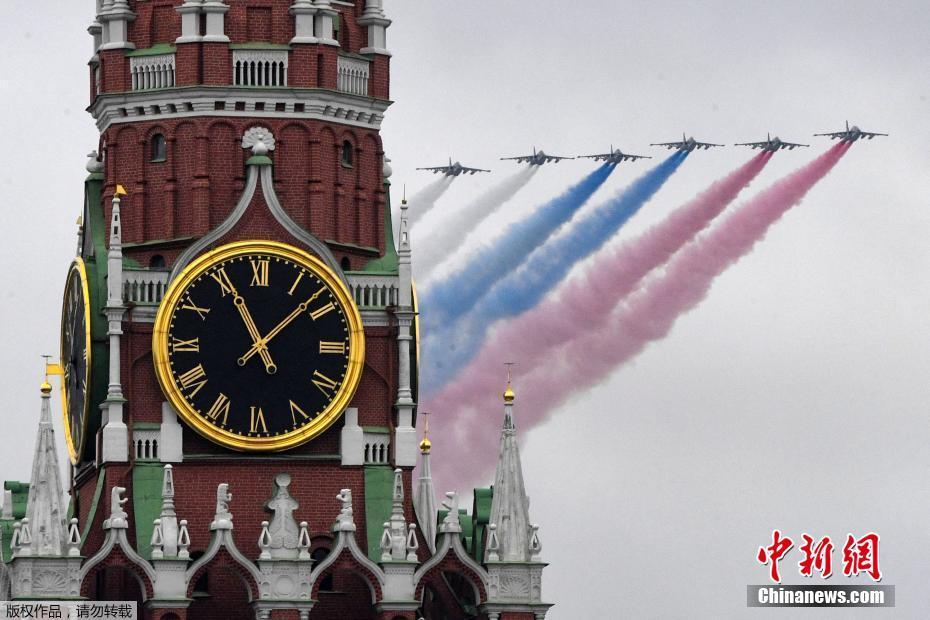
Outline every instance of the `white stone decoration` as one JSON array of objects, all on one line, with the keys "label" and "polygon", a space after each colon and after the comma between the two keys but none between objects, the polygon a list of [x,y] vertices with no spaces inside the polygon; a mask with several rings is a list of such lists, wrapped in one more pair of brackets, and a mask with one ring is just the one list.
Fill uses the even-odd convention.
[{"label": "white stone decoration", "polygon": [[462,528],[460,522],[460,518],[458,502],[458,492],[446,492],[446,499],[442,501],[442,507],[446,509],[447,513],[440,527],[440,533],[462,533]]},{"label": "white stone decoration", "polygon": [[417,562],[418,560],[417,552],[419,548],[419,543],[416,534],[416,525],[412,523],[408,525],[408,532],[406,548],[407,554],[405,559],[409,562]]},{"label": "white stone decoration", "polygon": [[216,506],[214,518],[210,525],[210,530],[233,530],[232,514],[230,513],[228,504],[232,501],[233,496],[228,490],[229,486],[228,483],[220,483],[217,488],[216,497]]},{"label": "white stone decoration", "polygon": [[188,528],[188,523],[186,519],[181,519],[179,527],[179,531],[177,540],[178,552],[178,559],[188,560],[190,558],[189,549],[191,543]]},{"label": "white stone decoration", "polygon": [[364,465],[364,433],[358,422],[358,408],[351,407],[346,409],[344,416],[344,425],[340,433],[340,442],[341,464],[344,466]]},{"label": "white stone decoration", "polygon": [[151,554],[151,558],[154,560],[163,559],[164,555],[163,547],[164,545],[164,539],[162,531],[161,520],[156,518],[153,523],[153,532],[150,540]]},{"label": "white stone decoration", "polygon": [[225,15],[229,9],[223,0],[203,0],[202,11],[205,15],[206,19],[206,32],[202,40],[205,42],[215,42],[226,43],[230,41],[229,37],[225,35]]},{"label": "white stone decoration", "polygon": [[309,533],[309,525],[306,521],[300,522],[300,529],[298,541],[298,550],[299,548],[298,560],[303,561],[308,561],[312,559],[309,550],[311,545],[311,541]]},{"label": "white stone decoration", "polygon": [[278,473],[275,478],[275,496],[267,502],[265,508],[274,515],[268,527],[268,545],[270,552],[270,558],[279,559],[297,559],[299,552],[298,542],[299,544],[300,529],[293,515],[299,506],[298,502],[291,496],[288,489],[291,482],[291,476],[286,473]]},{"label": "white stone decoration", "polygon": [[115,486],[111,488],[110,513],[109,518],[104,521],[103,525],[104,529],[128,529],[128,514],[121,508],[128,500],[128,498],[123,498],[122,494],[126,492],[125,487]]},{"label": "white stone decoration", "polygon": [[134,56],[129,58],[130,64],[131,87],[132,91],[163,88],[170,88],[175,86],[175,70],[176,62],[174,53],[147,56]]},{"label": "white stone decoration", "polygon": [[347,488],[342,490],[335,498],[341,502],[342,506],[336,522],[335,531],[355,532],[356,528],[354,521],[352,502],[352,490]]},{"label": "white stone decoration", "polygon": [[88,173],[94,174],[97,173],[102,173],[104,170],[104,163],[96,149],[87,154],[88,160],[85,167]]},{"label": "white stone decoration", "polygon": [[314,25],[317,8],[311,0],[295,0],[290,8],[290,14],[294,16],[295,28],[295,35],[290,44],[314,44],[319,42],[314,33]]},{"label": "white stone decoration", "polygon": [[259,126],[253,126],[244,133],[242,141],[242,148],[252,150],[253,155],[266,155],[275,149],[275,140],[271,131],[265,127]]},{"label": "white stone decoration", "polygon": [[398,386],[396,406],[398,413],[398,421],[395,431],[395,465],[402,467],[411,467],[416,465],[417,457],[417,435],[413,423],[413,411],[415,406],[412,390],[411,348],[413,339],[413,324],[415,316],[413,309],[413,287],[412,254],[408,227],[407,206],[405,200],[401,205],[398,246],[398,303],[395,313],[397,325],[398,359]]},{"label": "white stone decoration", "polygon": [[102,463],[128,462],[129,458],[128,449],[128,429],[123,420],[123,406],[125,402],[121,388],[120,341],[122,334],[122,322],[126,309],[122,299],[123,265],[122,247],[121,197],[118,192],[112,198],[112,211],[110,225],[109,248],[107,256],[108,273],[107,282],[108,295],[105,310],[108,323],[109,355],[109,381],[106,399],[101,407],[104,413],[103,422],[101,459]]},{"label": "white stone decoration", "polygon": [[284,87],[288,85],[288,66],[289,54],[288,50],[232,50],[232,68],[233,84],[239,86]]},{"label": "white stone decoration", "polygon": [[391,20],[387,19],[383,10],[383,0],[366,0],[365,5],[365,9],[361,16],[356,22],[361,26],[367,28],[368,33],[367,46],[361,49],[359,53],[366,54],[373,54],[390,55],[386,43],[386,28],[391,25]]},{"label": "white stone decoration", "polygon": [[435,552],[436,526],[438,512],[436,502],[434,485],[431,477],[430,460],[430,453],[431,445],[424,433],[424,440],[420,446],[421,458],[417,490],[414,500],[414,509],[419,525],[428,548],[431,553]]},{"label": "white stone decoration", "polygon": [[352,57],[343,56],[339,56],[337,62],[337,90],[354,95],[364,96],[368,96],[369,92],[370,65],[369,61]]}]

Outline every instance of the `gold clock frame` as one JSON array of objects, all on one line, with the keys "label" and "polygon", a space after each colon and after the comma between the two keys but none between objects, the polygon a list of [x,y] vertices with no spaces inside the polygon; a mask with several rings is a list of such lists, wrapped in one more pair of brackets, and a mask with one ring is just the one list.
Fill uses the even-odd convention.
[{"label": "gold clock frame", "polygon": [[[91,316],[90,292],[86,265],[82,257],[76,257],[70,266],[66,280],[62,304],[62,317],[65,313],[72,274],[77,273],[81,283],[85,316],[85,370],[84,383],[86,391],[82,416],[81,445],[75,446],[72,438],[66,382],[63,374],[61,382],[61,398],[63,417],[63,424],[66,444],[71,462],[76,465],[79,461],[87,441],[88,416],[90,408],[90,397],[91,385],[90,380],[92,364]],[[59,356],[60,363],[64,363],[64,324],[61,328]]]},{"label": "gold clock frame", "polygon": [[[365,356],[365,341],[361,315],[347,287],[335,273],[320,260],[303,250],[284,243],[260,240],[247,240],[226,244],[200,256],[185,267],[170,285],[157,312],[153,332],[153,353],[156,375],[162,390],[170,403],[191,428],[206,438],[225,447],[242,452],[273,452],[287,450],[301,445],[323,433],[340,417],[354,396],[361,378]],[[246,437],[226,431],[207,422],[188,404],[173,379],[169,363],[168,348],[170,321],[183,294],[192,282],[215,264],[240,256],[265,253],[295,262],[317,275],[333,292],[343,308],[349,330],[349,357],[347,371],[339,391],[324,411],[312,421],[295,431],[272,437]]]}]

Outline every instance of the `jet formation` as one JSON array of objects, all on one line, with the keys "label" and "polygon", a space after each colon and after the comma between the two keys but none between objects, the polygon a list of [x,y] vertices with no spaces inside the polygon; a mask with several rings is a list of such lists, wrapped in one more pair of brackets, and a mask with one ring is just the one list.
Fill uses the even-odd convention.
[{"label": "jet formation", "polygon": [[453,163],[450,156],[448,165],[441,166],[417,168],[417,170],[429,171],[435,174],[442,174],[449,177],[457,177],[463,174],[473,175],[480,172],[490,172],[490,170],[484,169],[474,168],[463,166],[461,163],[457,161]]},{"label": "jet formation", "polygon": [[854,125],[851,128],[848,121],[846,122],[846,130],[844,131],[833,132],[814,134],[814,136],[826,136],[832,139],[839,139],[842,141],[854,142],[861,138],[866,138],[870,140],[877,136],[888,136],[888,134],[862,131],[859,127]]},{"label": "jet formation", "polygon": [[649,146],[663,146],[670,150],[673,149],[684,152],[689,152],[702,149],[708,150],[713,147],[722,147],[722,144],[709,143],[697,141],[692,137],[687,137],[683,132],[681,141],[661,143],[654,143]]},{"label": "jet formation", "polygon": [[596,161],[600,161],[617,164],[626,161],[634,161],[641,159],[652,158],[649,156],[635,155],[623,153],[620,149],[614,149],[612,145],[611,146],[609,152],[605,153],[590,155],[580,155],[579,158],[588,158]]},{"label": "jet formation", "polygon": [[754,149],[760,148],[764,151],[775,152],[782,149],[792,150],[796,148],[805,147],[809,147],[809,144],[804,144],[788,142],[783,141],[777,136],[773,138],[768,133],[766,141],[743,143],[736,143],[735,146],[748,146]]},{"label": "jet formation", "polygon": [[502,157],[501,160],[508,161],[515,161],[518,163],[526,163],[532,166],[540,166],[551,162],[558,163],[562,160],[571,159],[575,159],[572,157],[566,157],[550,155],[541,150],[537,152],[534,146],[532,155],[525,155],[513,157]]},{"label": "jet formation", "polygon": [[[714,147],[723,147],[723,144],[712,143],[699,141],[683,133],[680,141],[653,143],[649,146],[659,146],[671,150],[689,153],[696,150],[708,150]],[[777,136],[773,137],[768,133],[765,140],[756,142],[735,143],[735,146],[744,146],[770,152],[776,152],[783,149],[791,150],[808,147],[811,145],[785,141]],[[512,161],[533,166],[540,166],[550,163],[557,163],[563,160],[577,158],[552,155],[542,150],[537,151],[534,146],[532,154],[499,158],[504,161]],[[870,140],[877,136],[887,136],[889,134],[865,131],[847,121],[845,130],[834,132],[813,134],[849,142],[854,142],[863,138]],[[615,148],[611,145],[610,150],[604,153],[576,156],[602,162],[617,164],[623,162],[652,158],[648,156],[629,154]],[[491,172],[489,170],[464,166],[459,161],[453,162],[449,157],[449,164],[444,166],[426,167],[417,169],[453,177],[464,174],[473,175],[480,172]]]}]

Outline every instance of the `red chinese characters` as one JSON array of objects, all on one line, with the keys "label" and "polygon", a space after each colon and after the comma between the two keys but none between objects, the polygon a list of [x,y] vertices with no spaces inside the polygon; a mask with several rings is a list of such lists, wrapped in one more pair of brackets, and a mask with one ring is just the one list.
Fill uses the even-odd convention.
[{"label": "red chinese characters", "polygon": [[849,534],[843,550],[843,574],[847,576],[854,576],[865,572],[876,582],[881,580],[881,572],[879,566],[879,534],[870,533],[856,540],[853,535]]},{"label": "red chinese characters", "polygon": [[757,556],[757,560],[764,565],[771,564],[770,569],[770,577],[773,582],[780,583],[781,581],[778,567],[778,563],[791,548],[794,542],[789,538],[781,536],[781,532],[777,529],[773,531],[773,541],[771,545],[767,547],[760,547]]},{"label": "red chinese characters", "polygon": [[802,535],[805,543],[800,547],[800,551],[804,554],[804,558],[799,562],[800,574],[803,576],[812,577],[814,570],[818,571],[823,579],[829,578],[832,574],[832,557],[834,546],[829,536],[822,537],[815,545],[813,538],[806,533]]}]

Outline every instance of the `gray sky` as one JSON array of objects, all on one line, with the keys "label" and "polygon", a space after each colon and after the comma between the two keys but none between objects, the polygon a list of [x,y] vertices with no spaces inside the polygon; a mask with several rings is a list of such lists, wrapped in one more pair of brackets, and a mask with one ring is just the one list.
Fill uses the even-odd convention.
[{"label": "gray sky", "polygon": [[[765,582],[767,571],[753,557],[776,527],[797,540],[803,532],[843,539],[847,533],[880,532],[883,583],[897,585],[896,618],[927,617],[930,576],[927,529],[930,427],[929,245],[930,5],[924,2],[555,2],[422,2],[387,0],[393,56],[392,106],[383,130],[386,151],[393,160],[395,201],[404,182],[410,195],[433,179],[412,169],[444,162],[449,155],[495,174],[458,179],[422,225],[422,233],[515,167],[496,158],[540,147],[557,154],[600,152],[611,144],[636,153],[661,155],[648,143],[673,139],[684,130],[700,139],[727,143],[760,139],[768,131],[816,148],[778,154],[750,191],[757,191],[822,151],[825,143],[809,134],[840,129],[845,119],[892,137],[855,145],[834,172],[772,230],[762,245],[717,281],[709,298],[660,342],[595,389],[579,394],[546,425],[522,435],[525,474],[544,547],[546,599],[558,604],[549,617],[839,617],[838,613],[751,612],[745,608],[745,585]],[[0,378],[5,424],[0,470],[6,479],[27,479],[37,416],[42,353],[57,351],[61,289],[75,243],[74,221],[80,213],[85,156],[96,145],[97,133],[85,108],[92,2],[55,4],[7,0],[1,31],[6,70],[0,76],[7,162],[0,175],[7,202],[0,246],[2,264]],[[620,234],[627,239],[748,158],[748,152],[732,147],[694,154],[648,206]],[[591,164],[568,162],[546,168],[492,221],[478,228],[468,245],[489,237],[588,171]],[[593,203],[625,185],[644,165],[621,165]],[[796,551],[782,563],[786,583],[799,582]],[[489,411],[488,424],[499,424],[501,411]]]}]

